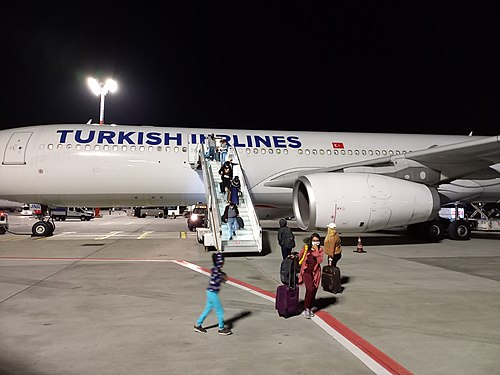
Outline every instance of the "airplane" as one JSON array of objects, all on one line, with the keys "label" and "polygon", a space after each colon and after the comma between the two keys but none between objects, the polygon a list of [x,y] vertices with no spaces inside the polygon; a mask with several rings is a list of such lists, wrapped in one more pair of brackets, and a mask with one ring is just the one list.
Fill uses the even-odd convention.
[{"label": "airplane", "polygon": [[[495,202],[500,200],[500,136],[476,136],[356,133],[268,130],[251,130],[84,124],[48,124],[0,131],[0,198],[56,206],[90,206],[94,207],[188,205],[205,200],[205,189],[200,171],[195,166],[199,156],[199,147],[210,133],[227,140],[237,153],[260,220],[294,216],[300,228],[306,230],[324,228],[333,220],[342,233],[360,233],[405,226],[435,240],[442,239],[444,227],[437,219],[440,207],[451,202]],[[453,239],[469,239],[470,229],[466,222],[458,220],[447,229]],[[52,235],[53,228],[42,218],[32,229],[34,235]]]}]

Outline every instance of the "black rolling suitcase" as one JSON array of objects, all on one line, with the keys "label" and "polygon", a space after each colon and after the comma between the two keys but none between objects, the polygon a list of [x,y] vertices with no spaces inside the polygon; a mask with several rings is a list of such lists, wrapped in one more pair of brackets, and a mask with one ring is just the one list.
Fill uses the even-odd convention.
[{"label": "black rolling suitcase", "polygon": [[322,268],[321,284],[324,290],[336,294],[341,292],[341,273],[339,268],[327,265]]}]

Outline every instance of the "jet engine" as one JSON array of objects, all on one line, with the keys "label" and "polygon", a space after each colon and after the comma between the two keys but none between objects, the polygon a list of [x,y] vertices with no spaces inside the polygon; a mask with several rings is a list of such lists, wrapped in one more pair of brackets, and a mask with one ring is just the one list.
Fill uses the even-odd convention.
[{"label": "jet engine", "polygon": [[440,200],[436,190],[425,185],[381,175],[358,173],[318,173],[299,177],[295,183],[293,191],[293,210],[299,226],[306,231],[315,228],[325,228],[332,220],[342,232],[362,232],[373,231],[427,221],[437,217],[440,206]]}]

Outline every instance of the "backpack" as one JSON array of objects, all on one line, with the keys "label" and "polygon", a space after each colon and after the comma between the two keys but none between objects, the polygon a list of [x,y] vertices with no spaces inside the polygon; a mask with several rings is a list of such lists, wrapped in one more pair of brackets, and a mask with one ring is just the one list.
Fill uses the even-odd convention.
[{"label": "backpack", "polygon": [[282,283],[290,287],[294,287],[297,283],[297,271],[296,258],[287,257],[281,262],[280,271],[280,278]]},{"label": "backpack", "polygon": [[283,234],[282,241],[283,245],[288,248],[291,249],[295,247],[295,243],[294,236],[291,230],[290,229],[286,231],[285,230]]}]

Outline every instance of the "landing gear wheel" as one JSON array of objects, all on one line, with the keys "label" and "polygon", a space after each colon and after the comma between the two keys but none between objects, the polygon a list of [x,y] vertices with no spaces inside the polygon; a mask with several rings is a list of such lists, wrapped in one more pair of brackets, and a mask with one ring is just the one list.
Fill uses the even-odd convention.
[{"label": "landing gear wheel", "polygon": [[2,235],[6,233],[6,229],[2,226],[0,226],[0,235]]},{"label": "landing gear wheel", "polygon": [[466,240],[470,239],[470,228],[467,222],[463,220],[458,220],[453,222],[449,225],[448,230],[449,237],[453,240]]},{"label": "landing gear wheel", "polygon": [[32,226],[32,232],[33,236],[42,237],[46,237],[52,235],[53,229],[52,225],[51,224],[47,222],[39,221]]},{"label": "landing gear wheel", "polygon": [[444,232],[443,227],[441,223],[437,221],[435,221],[427,223],[427,227],[425,233],[425,234],[429,240],[436,242],[441,241],[444,237]]}]

